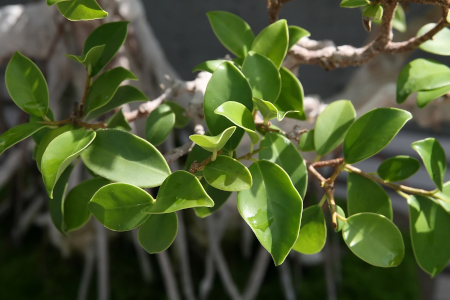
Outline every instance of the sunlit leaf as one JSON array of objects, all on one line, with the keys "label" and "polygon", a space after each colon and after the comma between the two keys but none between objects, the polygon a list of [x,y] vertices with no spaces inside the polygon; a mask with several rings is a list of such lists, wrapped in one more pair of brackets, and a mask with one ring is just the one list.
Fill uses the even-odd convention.
[{"label": "sunlit leaf", "polygon": [[66,55],[66,57],[84,65],[87,69],[88,73],[88,75],[91,75],[92,71],[92,65],[94,65],[100,58],[105,48],[105,45],[99,45],[101,46],[96,46],[90,49],[86,54],[81,56],[71,55]]},{"label": "sunlit leaf", "polygon": [[233,126],[226,129],[220,134],[216,136],[211,136],[196,134],[190,136],[189,138],[194,142],[201,147],[206,150],[214,153],[222,149],[227,142],[236,130],[236,126]]},{"label": "sunlit leaf", "polygon": [[416,173],[420,169],[420,164],[418,160],[412,157],[406,156],[396,156],[388,159],[383,162],[378,168],[377,172],[380,177],[385,180],[391,182],[401,181],[406,179],[410,177]]},{"label": "sunlit leaf", "polygon": [[340,7],[351,8],[365,6],[369,5],[371,3],[367,0],[342,0],[340,4]]},{"label": "sunlit leaf", "polygon": [[[419,48],[427,52],[439,55],[448,56],[450,55],[450,29],[446,28],[440,29],[440,31],[433,35],[433,38],[424,42],[420,44]],[[430,23],[425,25],[417,32],[416,36],[418,37],[426,33],[435,27],[437,25],[434,23]]]},{"label": "sunlit leaf", "polygon": [[253,42],[251,49],[253,51],[267,57],[275,64],[277,68],[280,68],[288,49],[289,35],[288,28],[286,20],[278,20],[262,30],[257,36]]},{"label": "sunlit leaf", "polygon": [[319,206],[315,205],[307,208],[303,211],[300,230],[298,238],[293,248],[295,250],[301,253],[306,254],[314,254],[320,252],[324,246],[326,241],[326,236],[327,236],[325,220],[322,210]]},{"label": "sunlit leaf", "polygon": [[288,25],[289,39],[288,50],[302,38],[304,37],[308,37],[311,35],[310,32],[300,27],[292,25],[290,25],[289,27]]},{"label": "sunlit leaf", "polygon": [[55,138],[61,134],[74,129],[74,125],[70,124],[65,125],[52,130],[45,135],[42,139],[37,150],[36,157],[36,161],[38,169],[41,170],[41,165],[42,157],[46,149],[50,143]]},{"label": "sunlit leaf", "polygon": [[216,160],[211,162],[206,165],[203,171],[203,175],[205,179],[211,186],[221,190],[228,191],[239,191],[249,189],[252,185],[252,179],[251,175],[249,171],[243,164],[236,160],[230,157],[219,155]]},{"label": "sunlit leaf", "polygon": [[296,76],[290,71],[286,67],[281,67],[279,72],[281,77],[281,90],[279,96],[274,104],[278,111],[280,115],[299,120],[306,120],[306,115],[305,115],[303,106],[304,94],[303,88],[300,82]]},{"label": "sunlit leaf", "polygon": [[193,68],[192,72],[201,71],[205,71],[210,73],[214,73],[214,72],[221,63],[228,61],[226,60],[209,60],[198,65]]},{"label": "sunlit leaf", "polygon": [[99,19],[104,18],[109,14],[101,8],[95,0],[73,0],[71,1],[62,1],[57,4],[58,9],[63,16],[72,21],[89,20]]},{"label": "sunlit leaf", "polygon": [[446,171],[447,164],[445,152],[440,144],[436,139],[432,138],[429,138],[412,143],[412,148],[418,152],[421,157],[424,164],[431,178],[438,188],[441,192],[443,188],[443,183]]},{"label": "sunlit leaf", "polygon": [[26,123],[13,127],[7,131],[0,135],[0,155],[6,150],[21,141],[27,138],[40,130],[48,127],[48,125],[41,124],[37,123]]},{"label": "sunlit leaf", "polygon": [[298,147],[300,151],[309,152],[309,151],[313,151],[315,150],[314,139],[314,129],[312,129],[307,132],[302,134],[299,140],[299,142]]}]

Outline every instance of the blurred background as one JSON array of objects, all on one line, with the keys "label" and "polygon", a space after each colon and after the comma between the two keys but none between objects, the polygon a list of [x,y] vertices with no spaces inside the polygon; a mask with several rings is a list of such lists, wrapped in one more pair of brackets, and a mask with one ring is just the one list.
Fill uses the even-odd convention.
[{"label": "blurred background", "polygon": [[[418,268],[410,245],[408,208],[404,199],[389,191],[394,206],[394,220],[401,230],[405,241],[406,257],[398,268],[384,269],[370,266],[353,255],[346,247],[340,236],[329,226],[327,246],[318,254],[309,256],[292,252],[281,267],[275,268],[248,227],[239,216],[233,195],[221,210],[211,217],[199,220],[191,210],[180,213],[180,230],[174,244],[162,254],[148,255],[138,244],[135,232],[117,233],[106,230],[93,219],[83,228],[64,237],[54,229],[48,213],[47,198],[40,174],[31,156],[34,142],[30,139],[0,155],[0,299],[224,299],[423,299],[444,300],[450,297],[450,272],[448,268],[433,280]],[[111,66],[122,65],[132,70],[140,80],[136,84],[152,100],[162,93],[160,85],[171,85],[165,77],[189,81],[196,79],[197,74],[190,72],[194,66],[206,60],[222,58],[229,54],[216,38],[205,15],[207,11],[224,10],[238,15],[248,22],[256,35],[269,23],[265,0],[194,1],[178,0],[99,0],[100,5],[109,13],[106,22],[124,19],[131,21],[127,41]],[[7,63],[16,50],[33,59],[42,70],[49,84],[51,106],[58,120],[70,114],[73,102],[81,98],[85,77],[84,70],[66,58],[64,54],[80,55],[85,37],[103,21],[70,22],[62,18],[55,7],[47,7],[43,1],[0,0],[0,134],[15,125],[28,122],[27,115],[19,110],[9,97],[4,82],[4,74]],[[395,105],[395,83],[400,69],[409,61],[420,56],[450,64],[450,58],[434,56],[418,50],[402,55],[381,55],[362,67],[349,67],[326,72],[318,66],[299,66],[298,76],[308,97],[323,106],[336,99],[351,99],[360,115],[371,107]],[[363,29],[360,10],[339,8],[339,0],[293,1],[282,7],[280,17],[311,32],[312,40],[332,40],[335,45],[364,46],[372,37],[377,28],[370,34]],[[356,166],[373,173],[384,159],[397,155],[419,156],[409,146],[414,141],[432,136],[440,141],[446,152],[450,154],[450,106],[445,96],[422,110],[417,110],[414,96],[400,107],[413,111],[414,118],[385,150],[376,156]],[[404,40],[414,36],[422,25],[439,20],[440,10],[429,6],[404,3],[408,27],[405,33],[394,31],[394,40]],[[185,142],[193,128],[179,130],[159,149],[163,153]],[[435,187],[423,168],[404,184],[429,190]],[[213,263],[208,234],[213,227],[225,266]],[[346,177],[342,175],[337,188],[338,204],[346,208]],[[323,196],[312,186],[305,199],[305,206],[316,203]],[[288,121],[279,125],[287,130],[297,123],[304,128],[313,128],[314,117],[308,122]],[[81,166],[71,180],[69,188],[88,176]],[[144,122],[133,124],[134,133],[141,134]],[[183,104],[188,103],[191,95],[184,95],[176,100]],[[171,168],[184,168],[184,157]]]}]

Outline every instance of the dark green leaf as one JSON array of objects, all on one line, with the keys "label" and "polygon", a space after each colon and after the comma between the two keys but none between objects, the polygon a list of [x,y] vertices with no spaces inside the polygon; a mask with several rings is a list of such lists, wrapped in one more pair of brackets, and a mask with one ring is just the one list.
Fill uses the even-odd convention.
[{"label": "dark green leaf", "polygon": [[252,185],[252,179],[251,175],[249,171],[243,164],[236,160],[230,157],[220,155],[222,156],[218,156],[216,160],[211,162],[206,165],[203,171],[203,175],[206,181],[212,186],[218,189],[226,191],[239,191],[249,189]]},{"label": "dark green leaf", "polygon": [[49,208],[50,214],[52,221],[55,226],[62,234],[66,234],[64,215],[64,201],[69,179],[75,165],[69,165],[64,171],[58,180],[55,186],[54,191],[54,197],[49,199]]},{"label": "dark green leaf", "polygon": [[288,49],[289,34],[286,20],[280,20],[275,22],[262,30],[255,39],[252,45],[251,50],[264,56],[273,61],[277,68],[280,68]]},{"label": "dark green leaf", "polygon": [[370,4],[370,2],[366,0],[342,0],[340,4],[340,7],[350,8],[366,6]]},{"label": "dark green leaf", "polygon": [[291,25],[289,27],[288,25],[289,39],[288,49],[292,48],[293,45],[297,43],[300,39],[304,37],[308,37],[311,35],[310,32],[300,27]]},{"label": "dark green leaf", "polygon": [[71,0],[48,0],[46,1],[48,6],[51,6],[57,3],[65,1],[73,1]]},{"label": "dark green leaf", "polygon": [[443,188],[443,183],[445,175],[447,165],[445,152],[440,144],[436,139],[432,138],[429,138],[412,143],[412,148],[418,152],[421,157],[424,164],[431,178],[438,188],[441,192]]},{"label": "dark green leaf", "polygon": [[[345,222],[343,220],[339,219],[337,219],[337,228],[335,228],[335,232],[337,232],[341,231],[344,226]],[[337,205],[335,205],[336,211],[339,215],[345,218],[346,217],[345,213],[341,207]]]},{"label": "dark green leaf", "polygon": [[418,160],[412,157],[406,156],[398,156],[387,159],[383,162],[378,168],[377,172],[380,177],[385,180],[391,182],[401,181],[406,179],[410,177],[416,173],[420,169],[420,164]]},{"label": "dark green leaf", "polygon": [[214,202],[214,207],[208,208],[210,207],[195,207],[194,210],[197,216],[203,218],[204,218],[212,214],[218,210],[223,206],[230,196],[232,192],[220,190],[215,188],[208,184],[204,178],[200,181],[204,189],[209,196]]},{"label": "dark green leaf", "polygon": [[153,145],[157,146],[163,143],[170,134],[174,126],[176,117],[172,110],[170,106],[166,104],[161,104],[155,109],[151,112],[147,120],[146,124],[145,135],[147,140]]},{"label": "dark green leaf", "polygon": [[434,193],[436,199],[443,199],[438,201],[442,204],[444,202],[446,203],[444,207],[443,205],[444,209],[445,209],[450,212],[450,182],[446,182],[443,186],[443,187],[442,191],[438,191]]},{"label": "dark green leaf", "polygon": [[298,147],[300,151],[308,152],[311,151],[315,151],[314,138],[314,129],[312,129],[307,132],[302,134],[299,140],[299,142]]},{"label": "dark green leaf", "polygon": [[125,117],[122,111],[122,109],[121,109],[118,111],[106,121],[106,124],[108,128],[114,129],[118,129],[127,131],[131,131],[132,128],[131,127]]},{"label": "dark green leaf", "polygon": [[74,125],[70,124],[65,125],[52,130],[45,135],[42,139],[39,145],[36,155],[36,161],[38,169],[41,170],[41,165],[42,157],[46,149],[50,143],[55,138],[61,134],[74,129]]},{"label": "dark green leaf", "polygon": [[307,208],[303,211],[300,230],[298,238],[293,248],[295,250],[301,253],[306,254],[314,254],[320,252],[324,246],[326,241],[326,236],[327,236],[325,220],[321,207],[315,205]]},{"label": "dark green leaf", "polygon": [[[420,44],[419,48],[427,52],[439,55],[448,56],[450,55],[450,41],[449,43],[450,35],[450,29],[446,28],[443,28],[433,36],[433,38]],[[429,31],[437,25],[434,23],[430,23],[423,26],[417,33],[417,37],[421,36]]]},{"label": "dark green leaf", "polygon": [[1,135],[0,136],[0,155],[6,150],[21,141],[27,138],[42,129],[49,126],[37,123],[26,123],[14,127],[10,129]]},{"label": "dark green leaf", "polygon": [[178,226],[178,221],[176,213],[168,213],[166,214],[160,214],[150,215],[146,221],[139,227],[138,237],[140,245],[150,254],[163,252],[165,250],[172,244],[176,237]]},{"label": "dark green leaf", "polygon": [[284,67],[280,68],[281,82],[281,89],[280,94],[275,103],[274,103],[278,110],[282,112],[289,112],[286,117],[295,119],[300,120],[306,120],[306,116],[304,112],[303,104],[304,94],[303,88],[297,77],[294,74]]},{"label": "dark green leaf", "polygon": [[214,73],[214,72],[218,66],[224,62],[228,61],[226,60],[209,60],[198,65],[193,68],[192,72],[201,71],[205,71],[210,73]]},{"label": "dark green leaf", "polygon": [[101,46],[96,46],[92,48],[84,55],[80,56],[70,55],[66,55],[68,58],[82,64],[86,67],[88,75],[90,76],[92,72],[92,67],[100,58],[105,48],[105,45],[99,45]]},{"label": "dark green leaf", "polygon": [[57,3],[58,9],[63,16],[72,21],[89,20],[99,19],[104,18],[109,14],[103,10],[98,4],[95,0],[73,0],[71,1],[64,1]]},{"label": "dark green leaf", "polygon": [[184,107],[177,103],[172,101],[166,101],[165,104],[170,106],[171,110],[175,113],[175,123],[174,128],[182,128],[186,127],[189,123],[190,122],[190,118],[186,115]]},{"label": "dark green leaf", "polygon": [[[42,139],[46,134],[52,130],[53,129],[47,128],[40,130],[31,136],[37,145],[40,144],[40,143]],[[30,119],[29,122],[31,123],[35,123],[45,121],[43,117],[38,117],[34,115],[30,115]],[[53,111],[49,108],[46,115],[47,119],[51,121],[54,121],[54,116]]]}]

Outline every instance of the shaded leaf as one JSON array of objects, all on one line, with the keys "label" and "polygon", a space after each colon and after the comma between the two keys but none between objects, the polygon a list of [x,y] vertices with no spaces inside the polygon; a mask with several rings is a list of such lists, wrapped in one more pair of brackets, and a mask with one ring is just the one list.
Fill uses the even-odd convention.
[{"label": "shaded leaf", "polygon": [[429,104],[429,103],[438,98],[445,95],[449,92],[450,92],[450,85],[446,86],[444,86],[439,88],[422,91],[418,91],[417,96],[417,105],[419,108],[423,108]]},{"label": "shaded leaf", "polygon": [[288,49],[288,45],[289,37],[288,28],[286,20],[278,20],[262,30],[257,36],[253,42],[251,49],[253,51],[267,57],[275,64],[277,68],[280,68]]},{"label": "shaded leaf", "polygon": [[298,147],[300,151],[308,152],[311,151],[315,151],[314,138],[314,129],[312,129],[307,132],[302,134],[299,140],[299,142]]},{"label": "shaded leaf", "polygon": [[158,253],[165,251],[172,244],[176,237],[178,228],[178,219],[176,213],[168,213],[166,214],[159,214],[149,215],[148,219],[140,226],[138,234],[138,239],[140,244],[147,252],[151,254]]},{"label": "shaded leaf", "polygon": [[0,155],[6,150],[16,144],[32,135],[40,130],[48,127],[48,125],[41,124],[37,123],[26,123],[11,128],[7,131],[0,135]]},{"label": "shaded leaf", "polygon": [[410,177],[416,173],[420,169],[420,164],[418,160],[412,157],[406,156],[396,156],[388,159],[383,162],[378,168],[377,172],[380,177],[385,180],[391,182],[401,181],[406,179]]},{"label": "shaded leaf", "polygon": [[[46,134],[52,130],[51,128],[47,128],[40,130],[33,134],[32,137],[35,142],[37,145],[40,144],[40,143],[42,139]],[[30,115],[29,123],[36,123],[40,122],[45,121],[43,117],[39,117],[34,115]],[[54,121],[54,116],[53,111],[49,108],[47,112],[46,116],[50,121]]]},{"label": "shaded leaf", "polygon": [[189,123],[190,122],[190,118],[186,115],[184,107],[177,103],[172,101],[166,101],[165,104],[170,106],[171,110],[174,112],[175,116],[175,123],[174,127],[177,128],[182,128],[186,127]]},{"label": "shaded leaf", "polygon": [[54,197],[49,199],[49,210],[52,221],[54,225],[61,233],[65,235],[66,233],[64,217],[64,201],[69,179],[75,165],[69,165],[64,171],[58,180],[55,186],[54,191]]},{"label": "shaded leaf", "polygon": [[441,192],[443,188],[443,183],[446,171],[447,164],[445,152],[440,144],[436,139],[432,138],[429,138],[412,143],[412,148],[417,151],[421,158],[431,178],[438,188]]},{"label": "shaded leaf", "polygon": [[223,206],[230,196],[232,192],[220,190],[215,188],[208,184],[204,178],[200,181],[205,191],[208,195],[214,202],[214,206],[210,208],[211,207],[195,207],[194,210],[197,216],[201,218],[204,218],[212,214],[218,210]]},{"label": "shaded leaf", "polygon": [[324,246],[326,241],[326,235],[327,237],[325,219],[321,208],[317,205],[314,205],[307,208],[303,211],[300,230],[298,238],[293,248],[296,251],[305,254],[314,254],[320,252]]},{"label": "shaded leaf", "polygon": [[162,144],[170,134],[174,126],[176,118],[170,106],[166,104],[161,104],[155,109],[151,112],[148,118],[146,123],[145,134],[147,141],[156,146]]},{"label": "shaded leaf", "polygon": [[205,179],[211,186],[221,190],[228,191],[239,191],[249,189],[252,185],[252,179],[251,175],[249,171],[243,164],[236,160],[230,157],[221,155],[214,161],[212,161],[205,166],[203,171],[203,175]]},{"label": "shaded leaf", "polygon": [[131,131],[132,128],[131,127],[125,117],[122,111],[122,109],[119,109],[114,115],[109,118],[106,122],[107,127],[113,129],[118,129],[127,131]]},{"label": "shaded leaf", "polygon": [[281,77],[281,90],[279,96],[274,104],[278,110],[280,114],[289,118],[300,120],[306,120],[306,116],[304,112],[303,104],[304,94],[303,88],[300,82],[296,76],[290,71],[286,67],[281,67],[279,72]]},{"label": "shaded leaf", "polygon": [[86,54],[81,56],[71,55],[66,55],[68,58],[82,64],[87,68],[87,72],[89,76],[91,75],[92,71],[92,65],[93,65],[98,61],[102,54],[105,48],[105,45],[99,45],[101,46],[96,46],[90,49]]}]

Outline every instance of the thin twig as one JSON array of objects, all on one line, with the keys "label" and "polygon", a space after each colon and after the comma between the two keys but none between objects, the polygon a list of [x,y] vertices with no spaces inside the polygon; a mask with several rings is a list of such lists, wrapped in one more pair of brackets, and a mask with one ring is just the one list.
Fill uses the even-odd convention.
[{"label": "thin twig", "polygon": [[79,109],[79,111],[78,115],[80,118],[83,117],[84,113],[84,108],[88,93],[91,86],[92,79],[88,73],[86,79],[84,91]]},{"label": "thin twig", "polygon": [[[198,171],[202,170],[206,165],[212,161],[213,155],[211,155],[211,156],[199,163],[196,161],[195,161],[191,164],[189,172],[192,174],[194,174]],[[217,155],[220,155],[222,152],[220,149],[217,153]]]}]

